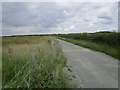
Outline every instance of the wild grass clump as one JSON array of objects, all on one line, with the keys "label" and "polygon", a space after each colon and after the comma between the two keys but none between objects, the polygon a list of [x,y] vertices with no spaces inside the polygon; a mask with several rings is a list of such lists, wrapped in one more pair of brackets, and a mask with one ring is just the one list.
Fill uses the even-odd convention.
[{"label": "wild grass clump", "polygon": [[[54,40],[47,36],[26,36],[24,37],[3,37],[2,42],[3,46],[2,57],[3,64],[2,62],[3,67],[2,72],[2,84],[3,88],[66,88],[70,87],[67,81],[67,76],[63,73],[63,69],[66,63],[66,60],[58,43],[56,40]],[[53,56],[53,49],[51,45],[53,45],[50,43],[54,43],[55,56]]]}]

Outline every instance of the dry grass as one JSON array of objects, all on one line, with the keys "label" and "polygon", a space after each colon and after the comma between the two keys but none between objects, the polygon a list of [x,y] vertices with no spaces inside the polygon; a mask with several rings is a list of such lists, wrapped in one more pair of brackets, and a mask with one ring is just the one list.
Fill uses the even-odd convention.
[{"label": "dry grass", "polygon": [[[3,63],[3,83],[3,87],[10,88],[17,88],[18,86],[26,88],[46,88],[44,87],[53,88],[62,88],[69,87],[69,84],[68,84],[66,75],[63,73],[63,69],[65,65],[66,61],[65,57],[64,57],[61,49],[60,46],[57,41],[54,40],[47,36],[27,36],[25,37],[3,37],[2,41],[3,43],[3,49],[2,54],[3,52],[3,59],[2,57]],[[6,86],[7,82],[9,82],[18,72],[26,63],[28,61],[30,62],[27,66],[13,81]],[[20,83],[33,65],[33,64],[31,61],[32,58],[36,59],[34,60],[36,64],[35,63],[35,68],[32,68],[32,72],[31,70],[27,78],[20,84]],[[56,51],[56,57],[53,57],[52,50],[51,42],[54,42],[54,47]]]}]

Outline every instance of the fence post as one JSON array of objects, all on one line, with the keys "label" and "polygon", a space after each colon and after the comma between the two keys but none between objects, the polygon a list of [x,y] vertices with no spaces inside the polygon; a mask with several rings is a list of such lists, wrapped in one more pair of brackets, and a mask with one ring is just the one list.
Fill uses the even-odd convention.
[{"label": "fence post", "polygon": [[35,58],[35,54],[32,54],[31,62],[32,66],[33,70],[34,69],[36,65]]},{"label": "fence post", "polygon": [[51,44],[52,50],[52,54],[55,59],[56,57],[56,49],[54,45],[54,42],[52,40],[51,42],[52,46]]}]

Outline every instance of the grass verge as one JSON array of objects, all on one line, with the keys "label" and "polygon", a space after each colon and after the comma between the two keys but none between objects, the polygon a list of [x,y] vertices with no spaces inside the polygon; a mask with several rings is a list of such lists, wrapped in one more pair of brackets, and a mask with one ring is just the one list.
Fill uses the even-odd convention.
[{"label": "grass verge", "polygon": [[72,39],[60,37],[56,37],[58,38],[68,42],[70,42],[77,45],[87,48],[88,48],[95,51],[99,51],[111,56],[117,59],[120,59],[120,57],[118,53],[118,48],[116,47],[112,47],[107,45],[95,43],[89,41],[79,40]]},{"label": "grass verge", "polygon": [[2,38],[0,36],[0,89],[2,89]]},{"label": "grass verge", "polygon": [[47,36],[25,36],[23,37],[3,37],[2,40],[3,49],[2,52],[2,68],[3,66],[2,73],[2,87],[5,88],[67,88],[71,87],[67,81],[68,77],[63,72],[63,68],[65,67],[66,63],[66,59],[63,54],[60,46],[58,42],[59,41],[54,40]]}]

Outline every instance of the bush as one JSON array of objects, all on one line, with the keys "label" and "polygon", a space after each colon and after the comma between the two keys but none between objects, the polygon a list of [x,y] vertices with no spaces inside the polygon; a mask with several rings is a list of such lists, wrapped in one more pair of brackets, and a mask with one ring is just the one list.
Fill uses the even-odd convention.
[{"label": "bush", "polygon": [[91,41],[92,42],[99,43],[111,46],[115,47],[120,46],[120,33],[116,33],[112,32],[113,33],[86,33],[72,34],[62,34],[57,36],[59,36],[67,38],[75,39],[80,40]]}]

